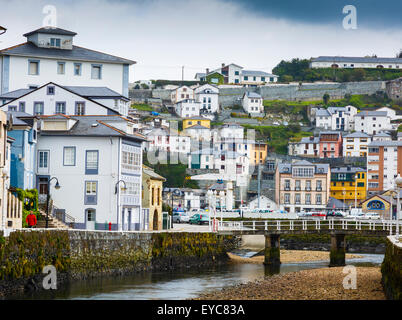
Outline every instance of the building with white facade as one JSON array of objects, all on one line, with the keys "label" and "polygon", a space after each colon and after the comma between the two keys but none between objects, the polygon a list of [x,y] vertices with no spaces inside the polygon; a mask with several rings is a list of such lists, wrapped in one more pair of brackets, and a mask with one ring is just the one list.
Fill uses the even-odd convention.
[{"label": "building with white facade", "polygon": [[235,123],[228,123],[222,125],[217,132],[214,133],[214,140],[218,140],[223,138],[225,139],[230,138],[239,139],[243,139],[244,137],[244,127],[241,126]]},{"label": "building with white facade", "polygon": [[372,140],[371,136],[363,132],[354,132],[348,134],[343,137],[343,157],[366,157],[368,152],[368,146]]},{"label": "building with white facade", "polygon": [[268,83],[275,83],[277,82],[279,77],[276,75],[269,73],[261,71],[247,70],[242,70],[241,73],[241,79],[240,83],[244,85],[262,85]]},{"label": "building with white facade", "polygon": [[245,92],[242,98],[242,105],[245,112],[249,114],[260,114],[264,113],[263,99],[262,96],[257,93],[253,92]]},{"label": "building with white facade", "polygon": [[[143,136],[129,131],[129,122],[120,116],[78,116],[56,115],[41,118],[36,161],[36,185],[39,192],[39,200],[44,202],[49,191],[54,204],[58,211],[65,212],[75,219],[75,228],[91,230],[108,230],[108,224],[112,222],[112,230],[144,230],[147,217],[142,216],[141,203],[142,165],[142,151],[141,144],[145,140]],[[51,178],[56,178],[60,186],[59,190],[54,188],[56,181]],[[47,183],[51,180],[50,191]]]},{"label": "building with white facade", "polygon": [[185,100],[193,100],[194,98],[194,90],[191,88],[187,86],[181,86],[170,90],[172,91],[171,92],[170,94],[171,98],[171,102],[174,104],[175,104],[180,101]]},{"label": "building with white facade", "polygon": [[182,118],[188,118],[198,116],[200,115],[201,103],[196,101],[195,99],[184,99],[174,104],[174,109],[177,115]]},{"label": "building with white facade", "polygon": [[21,89],[37,88],[52,81],[65,86],[82,86],[107,87],[128,98],[129,66],[136,62],[126,59],[74,45],[74,37],[78,34],[64,29],[49,27],[44,27],[23,35],[28,39],[24,43],[0,50],[0,94]]},{"label": "building with white facade", "polygon": [[381,131],[388,130],[392,130],[391,119],[386,111],[362,111],[354,116],[355,120],[354,121],[354,130],[358,132],[362,132],[366,133],[370,135],[374,135]]},{"label": "building with white facade", "polygon": [[313,68],[376,68],[381,69],[385,68],[392,69],[402,69],[402,58],[392,58],[370,57],[356,57],[334,56],[320,56],[311,60],[310,67]]},{"label": "building with white facade", "polygon": [[248,204],[248,208],[251,210],[256,209],[275,210],[278,210],[278,206],[277,205],[274,201],[263,195],[261,195],[258,199],[258,196],[250,200]]},{"label": "building with white facade", "polygon": [[324,108],[314,108],[313,112],[315,123],[317,128],[322,128],[328,130],[348,131],[354,129],[354,117],[357,113],[357,108],[350,106],[344,107],[330,107],[326,109]]},{"label": "building with white facade", "polygon": [[218,103],[219,95],[219,89],[215,86],[209,84],[205,84],[198,87],[194,89],[194,92],[196,101],[200,102],[201,104],[201,112],[206,113],[215,113],[219,111],[219,101]]},{"label": "building with white facade", "polygon": [[301,140],[297,142],[289,142],[288,151],[289,155],[298,155],[308,157],[319,157],[319,147],[320,149],[319,141],[320,143],[319,137],[316,137],[312,136],[310,137],[305,137],[301,138]]},{"label": "building with white facade", "polygon": [[185,129],[185,134],[189,136],[194,140],[203,141],[211,141],[211,132],[210,128],[205,127],[201,125],[195,125]]},{"label": "building with white facade", "polygon": [[155,128],[146,134],[147,142],[145,146],[145,150],[154,151],[158,150],[170,153],[183,153],[187,154],[190,153],[191,147],[191,139],[189,135],[183,134],[179,134],[172,129],[162,127],[160,128]]},{"label": "building with white facade", "polygon": [[33,115],[51,115],[55,114],[78,115],[127,115],[130,101],[126,98],[107,88],[95,87],[67,87],[51,82],[35,89],[27,89],[14,91],[0,96],[0,100],[8,99],[6,103],[0,106],[5,111],[12,111],[24,112]]}]

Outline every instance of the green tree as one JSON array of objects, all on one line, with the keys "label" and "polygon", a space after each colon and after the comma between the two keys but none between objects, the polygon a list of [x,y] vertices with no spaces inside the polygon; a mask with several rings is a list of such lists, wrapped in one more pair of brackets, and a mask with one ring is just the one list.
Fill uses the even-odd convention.
[{"label": "green tree", "polygon": [[353,70],[352,77],[353,81],[363,81],[365,79],[366,75],[366,73],[364,69],[360,68]]},{"label": "green tree", "polygon": [[330,97],[328,93],[325,93],[323,96],[323,101],[326,106],[329,102],[330,100]]}]

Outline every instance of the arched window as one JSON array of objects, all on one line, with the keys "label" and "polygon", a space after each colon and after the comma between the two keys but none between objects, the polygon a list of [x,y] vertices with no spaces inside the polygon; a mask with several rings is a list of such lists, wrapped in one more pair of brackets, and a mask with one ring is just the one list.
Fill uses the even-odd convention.
[{"label": "arched window", "polygon": [[368,203],[367,208],[370,210],[384,210],[385,208],[385,207],[384,203],[378,200],[373,200]]},{"label": "arched window", "polygon": [[337,64],[333,64],[332,63],[331,68],[335,69],[339,68],[339,65]]}]

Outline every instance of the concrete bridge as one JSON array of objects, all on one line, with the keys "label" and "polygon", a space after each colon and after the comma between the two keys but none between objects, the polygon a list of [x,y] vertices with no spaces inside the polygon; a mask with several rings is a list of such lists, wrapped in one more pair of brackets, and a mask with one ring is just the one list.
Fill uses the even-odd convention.
[{"label": "concrete bridge", "polygon": [[329,234],[331,238],[330,263],[329,266],[345,266],[345,261],[346,243],[345,236],[351,234],[356,234],[364,236],[381,237],[385,237],[391,234],[395,234],[398,228],[401,235],[401,224],[397,224],[396,221],[382,220],[362,220],[332,219],[324,220],[318,219],[310,220],[303,220],[299,219],[297,220],[238,221],[218,221],[211,226],[220,234],[243,235],[265,235],[265,257],[264,264],[273,266],[280,264],[280,235],[285,234]]}]

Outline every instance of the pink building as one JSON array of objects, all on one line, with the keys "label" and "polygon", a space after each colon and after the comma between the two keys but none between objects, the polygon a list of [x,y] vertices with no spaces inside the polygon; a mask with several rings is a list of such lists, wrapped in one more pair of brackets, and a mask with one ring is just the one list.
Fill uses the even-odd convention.
[{"label": "pink building", "polygon": [[342,156],[342,136],[340,132],[332,131],[329,131],[325,132],[321,132],[319,135],[319,154],[320,158],[336,158]]}]

